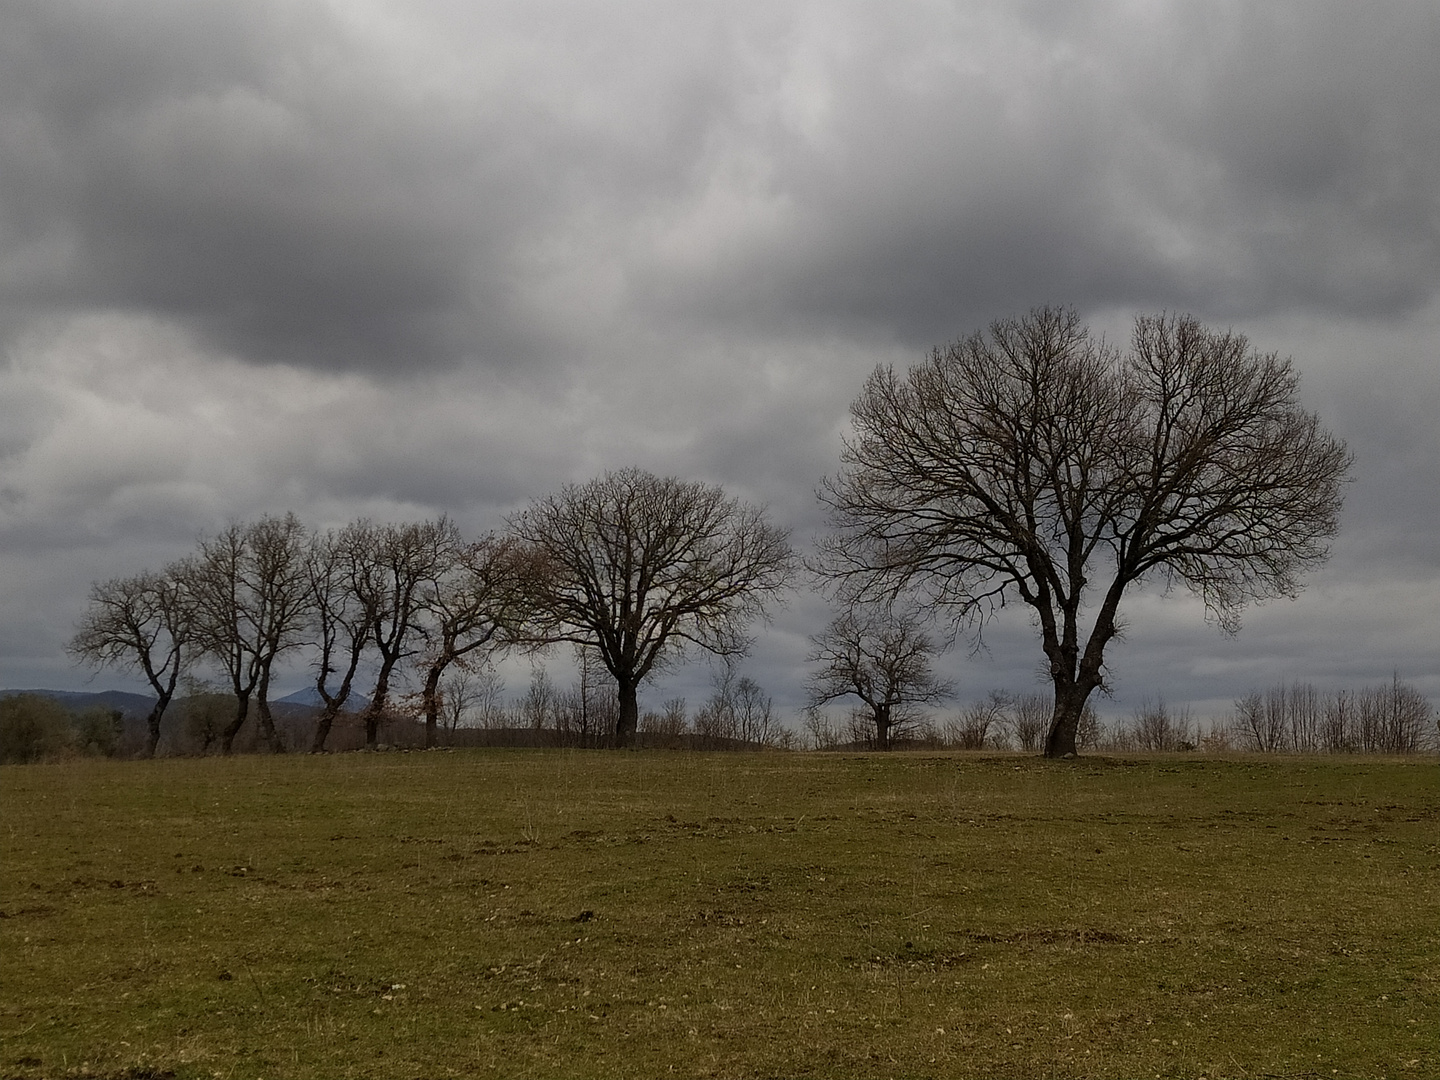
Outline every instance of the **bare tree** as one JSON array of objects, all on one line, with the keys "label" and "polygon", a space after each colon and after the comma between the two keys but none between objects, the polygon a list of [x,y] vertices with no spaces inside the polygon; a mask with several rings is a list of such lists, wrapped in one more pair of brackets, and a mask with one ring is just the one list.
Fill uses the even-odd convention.
[{"label": "bare tree", "polygon": [[809,707],[802,712],[802,726],[809,737],[814,750],[832,750],[839,746],[842,740],[840,732],[825,711],[818,707]]},{"label": "bare tree", "polygon": [[467,667],[457,666],[446,673],[441,681],[438,698],[440,724],[446,735],[452,739],[457,729],[465,724],[466,720],[480,703],[482,688],[481,679],[486,672],[494,672],[491,668],[484,668],[477,672]]},{"label": "bare tree", "polygon": [[425,585],[444,576],[462,546],[458,528],[446,516],[436,520],[376,527],[370,564],[356,583],[357,594],[370,615],[371,640],[380,656],[375,683],[364,716],[366,746],[373,749],[378,743],[378,726],[388,710],[392,677],[399,662],[413,653],[414,631],[423,606]]},{"label": "bare tree", "polygon": [[937,649],[933,640],[924,630],[923,621],[916,612],[883,605],[854,604],[835,617],[824,632],[812,639],[814,646],[808,662],[819,665],[807,684],[808,704],[813,709],[846,696],[860,699],[868,711],[878,749],[889,750],[893,739],[920,716],[920,706],[940,703],[952,695],[953,687],[935,676],[931,660]]},{"label": "bare tree", "polygon": [[1099,746],[1104,734],[1104,728],[1093,702],[1087,701],[1082,710],[1077,730],[1077,746],[1079,750],[1090,750],[1095,749]]},{"label": "bare tree", "polygon": [[1011,709],[1010,722],[1014,735],[1022,750],[1031,754],[1039,749],[1053,709],[1045,695],[1038,693],[1028,693],[1015,698]]},{"label": "bare tree", "polygon": [[1412,687],[1400,681],[1396,673],[1389,684],[1366,686],[1357,691],[1340,689],[1325,697],[1309,683],[1280,684],[1264,692],[1255,691],[1236,701],[1232,726],[1247,748],[1264,752],[1309,752],[1317,750],[1344,752],[1413,753],[1425,749],[1431,740],[1430,725],[1431,707],[1428,700]]},{"label": "bare tree", "polygon": [[618,708],[612,680],[595,650],[574,645],[576,678],[569,688],[556,694],[552,713],[557,742],[561,745],[596,749],[607,744],[613,732]]},{"label": "bare tree", "polygon": [[616,747],[632,746],[638,721],[638,686],[648,675],[689,645],[722,656],[740,654],[748,649],[747,625],[764,611],[765,601],[788,584],[794,560],[786,533],[766,523],[763,511],[726,497],[721,489],[630,469],[616,472],[538,500],[510,520],[513,533],[536,552],[539,569],[531,583],[539,633],[549,642],[567,642],[596,650],[616,683],[618,710],[614,739]]},{"label": "bare tree", "polygon": [[716,748],[759,747],[771,745],[778,736],[780,725],[774,714],[773,701],[753,678],[739,674],[738,657],[725,657],[712,676],[714,691],[697,713],[694,722],[696,739],[701,745]]},{"label": "bare tree", "polygon": [[473,713],[478,726],[488,729],[503,728],[511,722],[504,700],[505,685],[502,677],[493,665],[486,663],[468,671],[473,685],[472,697]]},{"label": "bare tree", "polygon": [[[375,563],[377,531],[370,522],[362,520],[312,538],[305,559],[311,598],[312,630],[316,652],[314,685],[323,705],[317,717],[311,747],[313,754],[323,751],[334,722],[351,697],[354,681],[368,643],[377,611],[378,591],[361,587]],[[332,677],[339,675],[339,686],[332,684]]]},{"label": "bare tree", "polygon": [[553,723],[558,706],[558,695],[553,682],[543,666],[532,669],[530,682],[525,696],[518,704],[517,712],[534,731],[542,731],[549,723]]},{"label": "bare tree", "polygon": [[686,701],[683,697],[665,700],[661,713],[649,712],[640,715],[639,731],[647,745],[674,748],[682,746],[688,726]]},{"label": "bare tree", "polygon": [[518,637],[527,612],[526,574],[519,562],[526,553],[515,541],[492,536],[457,548],[449,558],[437,559],[431,576],[422,583],[418,608],[425,616],[418,628],[426,643],[421,662],[423,677],[421,699],[425,722],[425,747],[435,746],[441,702],[441,677],[452,664],[466,664],[477,655],[489,656],[500,646],[513,643]]},{"label": "bare tree", "polygon": [[268,691],[275,658],[300,644],[308,615],[310,588],[305,559],[306,529],[291,513],[282,518],[266,517],[250,525],[233,524],[214,538],[201,542],[199,554],[185,564],[185,578],[197,605],[196,638],[203,650],[223,669],[236,700],[236,717],[221,732],[222,753],[231,753],[235,736],[246,721],[253,696],[262,735],[273,752],[283,749],[269,708]]},{"label": "bare tree", "polygon": [[737,735],[742,745],[749,747],[764,747],[773,745],[778,735],[779,723],[774,714],[773,700],[756,681],[747,676],[742,676],[736,684],[733,705]]},{"label": "bare tree", "polygon": [[1008,747],[1008,740],[1003,739],[1011,698],[1005,692],[993,691],[985,698],[972,702],[946,724],[948,740],[961,750],[982,750],[999,735],[1002,742]]},{"label": "bare tree", "polygon": [[176,567],[169,567],[157,574],[146,572],[130,578],[116,579],[92,585],[87,609],[66,649],[73,658],[96,667],[113,667],[140,672],[157,695],[147,719],[146,757],[154,757],[161,733],[161,722],[192,652],[195,607],[183,573]]},{"label": "bare tree", "polygon": [[1296,594],[1302,574],[1325,559],[1351,460],[1345,446],[1297,404],[1298,380],[1289,362],[1255,352],[1240,334],[1210,332],[1189,316],[1139,316],[1131,349],[1123,355],[1092,337],[1073,311],[1048,308],[1002,322],[940,351],[902,376],[886,366],[876,370],[851,408],[855,435],[845,446],[842,471],[820,489],[834,528],[822,561],[851,597],[892,597],[911,590],[950,610],[957,626],[976,630],[1007,598],[1017,598],[1034,611],[1055,699],[1044,753],[1052,758],[1075,752],[1080,715],[1091,693],[1106,683],[1105,649],[1120,630],[1119,609],[1124,590],[1149,579],[1193,590],[1225,631],[1234,632],[1246,602]]},{"label": "bare tree", "polygon": [[1193,726],[1188,705],[1174,711],[1161,696],[1153,702],[1147,698],[1136,708],[1133,718],[1132,731],[1136,747],[1143,751],[1165,752],[1193,749],[1198,738],[1198,732]]},{"label": "bare tree", "polygon": [[1363,751],[1393,754],[1409,754],[1424,750],[1431,739],[1431,707],[1428,700],[1412,687],[1401,682],[1396,672],[1390,684],[1364,688],[1356,696],[1355,720],[1358,731],[1355,741]]}]

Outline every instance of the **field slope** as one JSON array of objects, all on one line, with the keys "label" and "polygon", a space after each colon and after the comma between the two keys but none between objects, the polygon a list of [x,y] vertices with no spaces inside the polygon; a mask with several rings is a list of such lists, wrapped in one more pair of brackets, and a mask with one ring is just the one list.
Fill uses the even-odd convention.
[{"label": "field slope", "polygon": [[0,1077],[826,1077],[1440,1077],[1440,767],[1429,761],[1156,758],[1052,763],[1012,757],[474,751],[126,762],[83,761],[0,771]]}]

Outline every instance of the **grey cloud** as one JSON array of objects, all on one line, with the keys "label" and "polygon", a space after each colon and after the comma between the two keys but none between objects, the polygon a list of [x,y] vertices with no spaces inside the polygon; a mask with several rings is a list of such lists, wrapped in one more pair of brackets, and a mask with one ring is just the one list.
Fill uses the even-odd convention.
[{"label": "grey cloud", "polygon": [[[1336,557],[1300,602],[1255,611],[1234,647],[1182,605],[1135,603],[1131,637],[1114,652],[1121,708],[1143,693],[1224,701],[1233,689],[1313,670],[1383,678],[1392,662],[1414,665],[1432,618],[1403,595],[1435,596],[1436,294],[1440,283],[1440,72],[1436,14],[1426,5],[1275,2],[1264,6],[1000,1],[883,8],[869,3],[608,4],[134,0],[124,5],[18,0],[0,10],[0,553],[5,607],[27,617],[0,645],[6,681],[55,657],[88,581],[163,561],[224,520],[292,509],[314,524],[450,512],[475,532],[562,483],[628,464],[715,482],[770,509],[803,543],[820,522],[814,484],[836,466],[846,407],[875,363],[911,364],[929,347],[1041,302],[1072,302],[1123,341],[1133,312],[1169,306],[1247,331],[1258,348],[1294,354],[1310,406],[1353,445],[1360,463]],[[979,657],[948,656],[966,694],[1034,685],[1037,653],[1024,612],[1008,613]],[[825,621],[817,599],[801,595],[764,633],[751,666],[779,701],[797,700],[806,637]],[[705,672],[674,676],[703,697]]]},{"label": "grey cloud", "polygon": [[215,346],[249,360],[401,374],[469,358],[500,368],[535,361],[539,340],[526,319],[522,257],[537,219],[555,199],[566,134],[522,97],[467,106],[462,89],[456,100],[413,100],[397,75],[320,5],[137,4],[113,7],[45,3],[6,16],[0,86],[4,110],[0,220],[9,253],[2,278],[12,318],[33,311],[115,308],[154,313],[195,329]]},{"label": "grey cloud", "polygon": [[[1436,16],[1425,7],[1393,5],[1362,9],[1290,4],[1253,9],[1084,5],[1063,24],[982,19],[980,27],[936,27],[919,20],[884,41],[893,52],[859,50],[837,74],[823,138],[775,140],[772,198],[792,209],[783,229],[698,276],[690,301],[742,319],[747,312],[899,335],[916,345],[944,340],[1015,308],[1056,299],[1083,307],[1180,307],[1231,320],[1287,307],[1379,316],[1423,305],[1440,277],[1440,120],[1429,103],[1440,99]],[[952,51],[951,64],[935,60],[936,49]]]},{"label": "grey cloud", "polygon": [[1422,8],[1271,5],[1259,11],[984,5],[883,15],[869,7],[740,7],[724,21],[693,9],[572,5],[537,13],[509,4],[413,8],[418,33],[453,37],[444,78],[352,13],[316,4],[183,4],[154,1],[109,8],[45,2],[11,8],[0,70],[0,221],[9,251],[0,282],[12,319],[34,309],[129,308],[176,319],[240,358],[399,375],[468,361],[499,369],[583,363],[592,336],[614,318],[690,319],[732,333],[827,329],[924,346],[1034,302],[1183,307],[1234,319],[1279,306],[1323,305],[1372,314],[1419,304],[1440,280],[1440,129],[1428,103],[1440,98],[1435,17]]}]

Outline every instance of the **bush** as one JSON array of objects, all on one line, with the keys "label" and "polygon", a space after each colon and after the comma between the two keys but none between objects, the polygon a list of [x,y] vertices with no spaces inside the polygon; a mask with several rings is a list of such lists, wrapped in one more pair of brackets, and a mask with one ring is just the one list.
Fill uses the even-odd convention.
[{"label": "bush", "polygon": [[37,694],[19,694],[0,698],[0,763],[22,763],[35,761],[67,752],[72,744],[71,713],[53,699]]}]

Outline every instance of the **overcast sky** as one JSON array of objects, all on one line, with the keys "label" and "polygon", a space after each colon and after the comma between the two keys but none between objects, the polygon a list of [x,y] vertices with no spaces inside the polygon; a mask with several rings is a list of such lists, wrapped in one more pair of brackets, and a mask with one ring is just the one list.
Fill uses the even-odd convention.
[{"label": "overcast sky", "polygon": [[[628,465],[712,483],[766,506],[803,547],[823,524],[813,489],[836,466],[849,405],[875,364],[912,365],[934,346],[1040,304],[1069,304],[1122,343],[1134,313],[1179,309],[1296,361],[1305,404],[1351,445],[1357,464],[1333,558],[1299,598],[1250,610],[1238,638],[1225,638],[1187,597],[1132,596],[1127,638],[1110,649],[1115,714],[1157,695],[1210,715],[1247,690],[1299,678],[1329,687],[1404,677],[1440,703],[1440,11],[1433,3],[1270,2],[634,3],[129,0],[125,3],[7,0],[0,20],[0,686],[91,689],[134,684],[74,668],[62,653],[91,581],[159,567],[229,521],[291,510],[316,526],[450,514],[475,534],[553,488]],[[1038,647],[1023,611],[994,624],[982,652],[955,651],[943,662],[966,696],[1037,687]],[[802,594],[777,612],[745,668],[787,709],[801,696],[807,640],[827,619],[818,599]],[[646,689],[648,700],[702,695],[709,675],[697,664]]]}]

